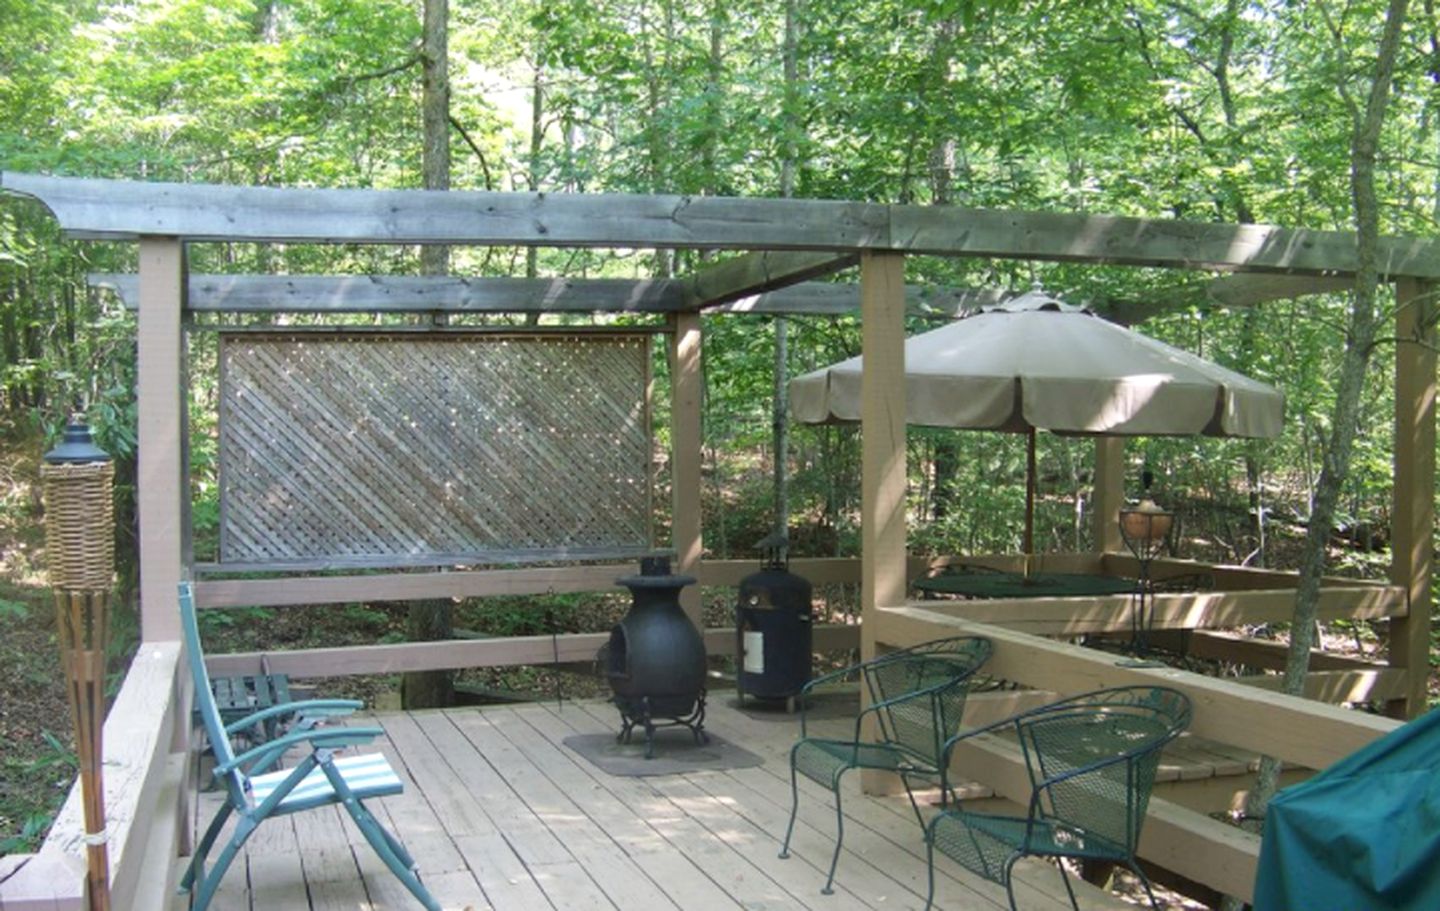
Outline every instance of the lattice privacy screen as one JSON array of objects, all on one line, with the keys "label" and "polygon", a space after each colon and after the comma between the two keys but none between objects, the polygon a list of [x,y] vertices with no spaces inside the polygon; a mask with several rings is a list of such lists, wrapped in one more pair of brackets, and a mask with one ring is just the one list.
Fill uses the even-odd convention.
[{"label": "lattice privacy screen", "polygon": [[632,553],[651,547],[651,450],[648,404],[648,337],[635,335],[353,334],[232,334],[221,335],[220,501],[221,509],[220,561],[225,564],[384,565],[499,561],[567,552]]}]

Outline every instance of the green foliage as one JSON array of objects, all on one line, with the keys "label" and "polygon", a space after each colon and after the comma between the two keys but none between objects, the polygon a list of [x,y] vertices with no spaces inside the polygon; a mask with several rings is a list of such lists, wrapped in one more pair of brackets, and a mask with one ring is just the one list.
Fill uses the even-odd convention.
[{"label": "green foliage", "polygon": [[22,621],[28,617],[29,609],[26,603],[0,598],[0,621]]},{"label": "green foliage", "polygon": [[220,635],[229,630],[239,630],[261,628],[275,619],[275,611],[268,608],[241,607],[200,611],[198,617],[202,640],[210,636]]},{"label": "green foliage", "polygon": [[482,603],[463,608],[456,621],[459,626],[469,623],[487,635],[496,637],[545,635],[575,631],[574,627],[581,612],[582,596],[566,594],[486,598]]},{"label": "green foliage", "polygon": [[[784,4],[471,0],[450,11],[453,186],[469,188],[775,195],[785,159],[793,158],[798,196],[1349,227],[1347,79],[1368,64],[1381,11],[1373,0],[1342,5],[1239,0],[1110,4],[862,0],[798,4],[795,80],[783,70]],[[268,185],[418,187],[419,15],[405,0],[140,0],[0,0],[0,165],[12,169],[85,175]],[[1145,439],[1128,447],[1132,478],[1148,463],[1177,502],[1209,504],[1192,516],[1222,555],[1243,560],[1258,552],[1246,526],[1252,472],[1267,515],[1302,522],[1320,465],[1347,305],[1343,294],[1231,311],[1203,302],[1203,276],[1130,268],[911,257],[906,278],[915,283],[1023,287],[1036,280],[1074,300],[1155,302],[1142,330],[1284,388],[1289,400],[1286,436],[1267,444]],[[0,410],[53,436],[70,410],[84,407],[118,466],[117,532],[121,555],[134,552],[134,321],[110,297],[85,291],[87,272],[133,270],[133,246],[68,243],[34,204],[0,198]],[[766,317],[730,315],[706,317],[706,526],[711,548],[741,554],[768,516],[774,324]],[[916,546],[969,552],[1017,547],[1023,459],[1018,438],[914,432],[908,446]],[[1380,177],[1387,231],[1435,233],[1434,124],[1440,121],[1428,52],[1433,24],[1416,17],[1397,76]],[[792,537],[821,553],[843,552],[854,541],[860,467],[857,434],[831,427],[792,430]],[[413,248],[194,244],[189,251],[196,271],[414,273]],[[191,333],[190,451],[197,554],[214,556],[218,523],[214,334]],[[1390,385],[1379,365],[1368,392],[1341,521],[1350,526],[1382,526],[1388,517]],[[1082,444],[1042,440],[1041,540],[1050,548],[1084,545],[1089,454]],[[600,250],[539,252],[539,274],[642,277],[691,271],[708,258]],[[796,374],[859,353],[858,320],[848,317],[791,320],[789,371]],[[523,250],[457,250],[456,270],[473,275],[521,275]],[[663,346],[656,346],[656,402],[668,384]],[[659,408],[656,444],[668,443],[668,416]]]},{"label": "green foliage", "polygon": [[40,812],[28,814],[22,821],[19,832],[13,835],[0,838],[0,855],[10,854],[33,853],[38,849],[53,819],[51,814]]},{"label": "green foliage", "polygon": [[[52,790],[63,793],[78,772],[78,760],[75,753],[50,732],[40,731],[43,749],[20,757],[8,755],[0,756],[0,779],[30,783],[48,782]],[[0,818],[11,817],[18,821],[17,831],[0,837],[0,855],[8,853],[32,852],[36,850],[53,820],[55,811],[45,789],[38,788],[29,792],[18,790],[13,794],[0,792]]]}]

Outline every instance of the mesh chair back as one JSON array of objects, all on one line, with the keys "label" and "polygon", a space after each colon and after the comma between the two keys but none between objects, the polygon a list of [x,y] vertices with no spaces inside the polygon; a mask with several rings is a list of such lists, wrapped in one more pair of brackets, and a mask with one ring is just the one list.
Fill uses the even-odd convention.
[{"label": "mesh chair back", "polygon": [[928,643],[886,656],[866,668],[866,680],[873,704],[892,702],[879,713],[885,739],[897,745],[932,767],[937,768],[945,741],[958,730],[973,675],[990,656],[992,649],[990,640],[978,637],[957,637]]},{"label": "mesh chair back", "polygon": [[[194,696],[196,707],[200,712],[216,765],[228,763],[235,758],[229,738],[215,702],[202,651],[191,582],[181,582],[179,588],[179,602],[184,643],[195,691]],[[235,806],[244,806],[248,798],[249,781],[238,769],[225,775],[225,784],[230,798]]]},{"label": "mesh chair back", "polygon": [[1095,853],[1134,855],[1163,747],[1188,727],[1191,711],[1189,700],[1176,690],[1160,687],[1128,687],[1071,698],[1017,720],[1017,729],[1038,801],[1037,811],[1106,844],[1094,844]]}]

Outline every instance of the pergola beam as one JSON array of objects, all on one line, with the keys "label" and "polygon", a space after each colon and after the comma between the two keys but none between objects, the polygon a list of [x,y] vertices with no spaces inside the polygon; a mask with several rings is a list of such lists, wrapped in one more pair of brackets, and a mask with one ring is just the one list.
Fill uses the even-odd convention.
[{"label": "pergola beam", "polygon": [[[817,200],[690,197],[663,195],[505,193],[452,191],[299,189],[79,179],[2,172],[0,188],[36,197],[51,210],[64,230],[73,237],[122,240],[161,233],[191,241],[338,243],[416,243],[614,248],[618,247],[855,252],[862,251],[1320,275],[1352,275],[1358,264],[1353,233],[1097,215],[1046,213]],[[1379,271],[1386,277],[1440,278],[1440,241],[1412,238],[1385,238],[1379,246]]]},{"label": "pergola beam", "polygon": [[1212,280],[1206,288],[1206,298],[1218,304],[1237,307],[1249,307],[1275,300],[1288,299],[1315,294],[1343,292],[1354,287],[1353,277],[1334,276],[1268,275],[1227,275]]},{"label": "pergola beam", "polygon": [[[655,280],[423,276],[343,275],[238,275],[192,274],[189,279],[188,308],[195,312],[281,312],[330,313],[417,312],[477,313],[534,312],[621,312],[666,313],[687,310],[687,299],[681,281]],[[136,307],[138,284],[136,275],[99,273],[89,275],[89,285],[114,291],[129,310]]]},{"label": "pergola beam", "polygon": [[855,265],[858,261],[858,254],[845,254],[773,251],[763,251],[744,255],[698,271],[683,281],[692,308],[697,309],[755,296],[804,281],[830,275]]},{"label": "pergola beam", "polygon": [[[287,312],[292,313],[590,313],[613,312],[668,313],[691,311],[696,306],[682,279],[658,280],[355,275],[257,275],[191,274],[189,278],[186,306],[193,313]],[[775,289],[716,306],[706,306],[705,313],[744,313],[774,315],[834,315],[860,312],[859,284],[810,281]],[[907,313],[922,316],[953,316],[1002,302],[1015,294],[1002,288],[974,288],[911,285],[905,288]],[[138,307],[138,275],[94,272],[88,276],[88,285],[115,293],[127,310]]]},{"label": "pergola beam", "polygon": [[[826,315],[860,312],[860,285],[851,283],[805,282],[706,309],[706,313],[728,313]],[[949,287],[930,285],[907,285],[904,290],[907,313],[915,316],[951,317],[994,305],[1016,296],[1016,292],[997,287],[981,288]]]}]

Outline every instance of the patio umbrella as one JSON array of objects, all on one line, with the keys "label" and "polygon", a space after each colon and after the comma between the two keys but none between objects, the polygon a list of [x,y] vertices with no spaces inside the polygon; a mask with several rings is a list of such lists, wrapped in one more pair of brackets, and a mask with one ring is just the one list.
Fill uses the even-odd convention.
[{"label": "patio umbrella", "polygon": [[[1028,433],[1025,552],[1033,554],[1034,436],[1036,429],[1069,435],[1203,435],[1255,438],[1276,437],[1282,428],[1283,394],[1270,386],[1103,319],[1084,307],[1067,304],[1038,289],[905,341],[907,423],[928,426]],[[793,417],[804,423],[858,422],[862,358],[857,357],[795,378],[789,386]]]}]

